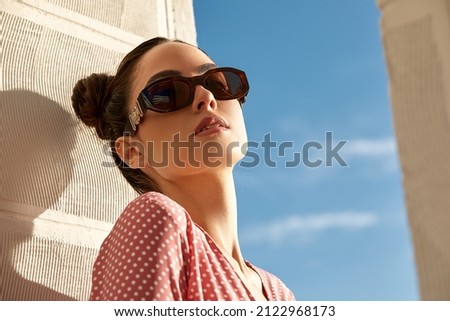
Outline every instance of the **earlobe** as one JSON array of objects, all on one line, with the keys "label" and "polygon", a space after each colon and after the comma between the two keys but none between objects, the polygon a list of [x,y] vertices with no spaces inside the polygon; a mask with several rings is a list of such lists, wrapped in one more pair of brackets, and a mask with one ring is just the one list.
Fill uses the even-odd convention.
[{"label": "earlobe", "polygon": [[115,148],[117,153],[124,162],[130,167],[136,169],[142,167],[143,157],[143,148],[140,148],[139,142],[134,140],[129,136],[122,136],[117,138],[115,142]]}]

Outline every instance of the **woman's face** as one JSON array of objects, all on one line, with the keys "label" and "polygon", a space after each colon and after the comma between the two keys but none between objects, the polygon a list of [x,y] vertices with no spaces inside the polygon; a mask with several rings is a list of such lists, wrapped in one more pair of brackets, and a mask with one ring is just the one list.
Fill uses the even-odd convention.
[{"label": "woman's face", "polygon": [[[240,103],[236,100],[216,100],[211,92],[199,85],[195,87],[193,103],[183,109],[167,113],[158,113],[148,109],[138,125],[135,137],[142,146],[140,148],[143,155],[140,166],[153,177],[155,173],[166,179],[174,179],[182,175],[188,175],[202,171],[214,169],[232,168],[234,164],[244,156],[247,137]],[[132,90],[133,104],[138,97],[139,93],[145,88],[150,78],[157,76],[153,81],[165,77],[174,72],[186,77],[196,76],[215,66],[209,57],[200,50],[191,45],[173,42],[169,42],[158,45],[146,53],[138,63],[136,77]]]}]

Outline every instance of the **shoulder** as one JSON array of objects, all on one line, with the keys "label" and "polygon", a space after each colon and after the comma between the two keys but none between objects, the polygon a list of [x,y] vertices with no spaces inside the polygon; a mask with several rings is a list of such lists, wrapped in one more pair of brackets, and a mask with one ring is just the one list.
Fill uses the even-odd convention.
[{"label": "shoulder", "polygon": [[145,224],[152,223],[149,227],[168,228],[184,228],[187,224],[187,214],[184,208],[166,195],[156,192],[149,192],[139,196],[133,200],[127,205],[116,224],[117,225],[125,225],[129,226],[136,223]]},{"label": "shoulder", "polygon": [[[157,192],[147,192],[137,197],[129,203],[125,209],[125,211],[144,211],[148,212],[151,211],[162,210],[168,213],[184,212],[184,208],[173,200],[167,196],[161,193]],[[148,209],[150,211],[145,211]]]},{"label": "shoulder", "polygon": [[149,192],[139,196],[129,203],[117,220],[105,241],[103,245],[110,244],[120,244],[127,247],[130,241],[137,241],[145,244],[149,242],[154,245],[165,243],[170,239],[171,241],[176,240],[183,243],[187,242],[189,233],[193,225],[189,216],[183,207],[168,197],[160,193],[154,192]]},{"label": "shoulder", "polygon": [[192,225],[186,212],[181,206],[166,196],[159,193],[151,192],[139,196],[127,205],[101,247],[94,265],[91,296],[91,300],[126,300],[137,298],[148,300],[169,298],[168,299],[181,300],[185,295],[184,291],[189,263],[189,242],[188,231]]},{"label": "shoulder", "polygon": [[272,296],[271,300],[284,301],[294,301],[295,297],[293,293],[278,277],[267,271],[257,267],[253,266],[259,273],[261,277],[263,282],[267,288],[265,289],[269,290]]}]

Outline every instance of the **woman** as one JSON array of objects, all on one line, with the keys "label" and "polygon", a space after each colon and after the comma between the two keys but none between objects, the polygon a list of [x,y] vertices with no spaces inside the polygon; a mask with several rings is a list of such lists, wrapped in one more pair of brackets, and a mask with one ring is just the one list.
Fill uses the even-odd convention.
[{"label": "woman", "polygon": [[114,76],[95,74],[79,81],[75,86],[72,101],[77,115],[86,125],[94,127],[99,137],[110,141],[112,154],[123,175],[140,195],[128,205],[103,243],[94,266],[91,300],[294,300],[293,294],[278,278],[252,265],[243,258],[238,242],[236,197],[232,171],[233,167],[245,154],[241,148],[247,139],[241,107],[249,88],[244,72],[231,68],[218,68],[205,53],[192,45],[163,38],[155,38],[141,44],[125,57]]}]

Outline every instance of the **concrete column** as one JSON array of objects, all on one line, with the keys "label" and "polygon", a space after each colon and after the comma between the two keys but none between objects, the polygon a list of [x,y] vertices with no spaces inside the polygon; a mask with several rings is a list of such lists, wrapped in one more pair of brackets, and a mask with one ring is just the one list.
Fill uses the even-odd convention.
[{"label": "concrete column", "polygon": [[423,300],[450,300],[450,0],[378,0],[378,5],[383,13],[381,26],[389,74],[392,109],[403,175],[404,190],[413,240],[421,294]]}]

